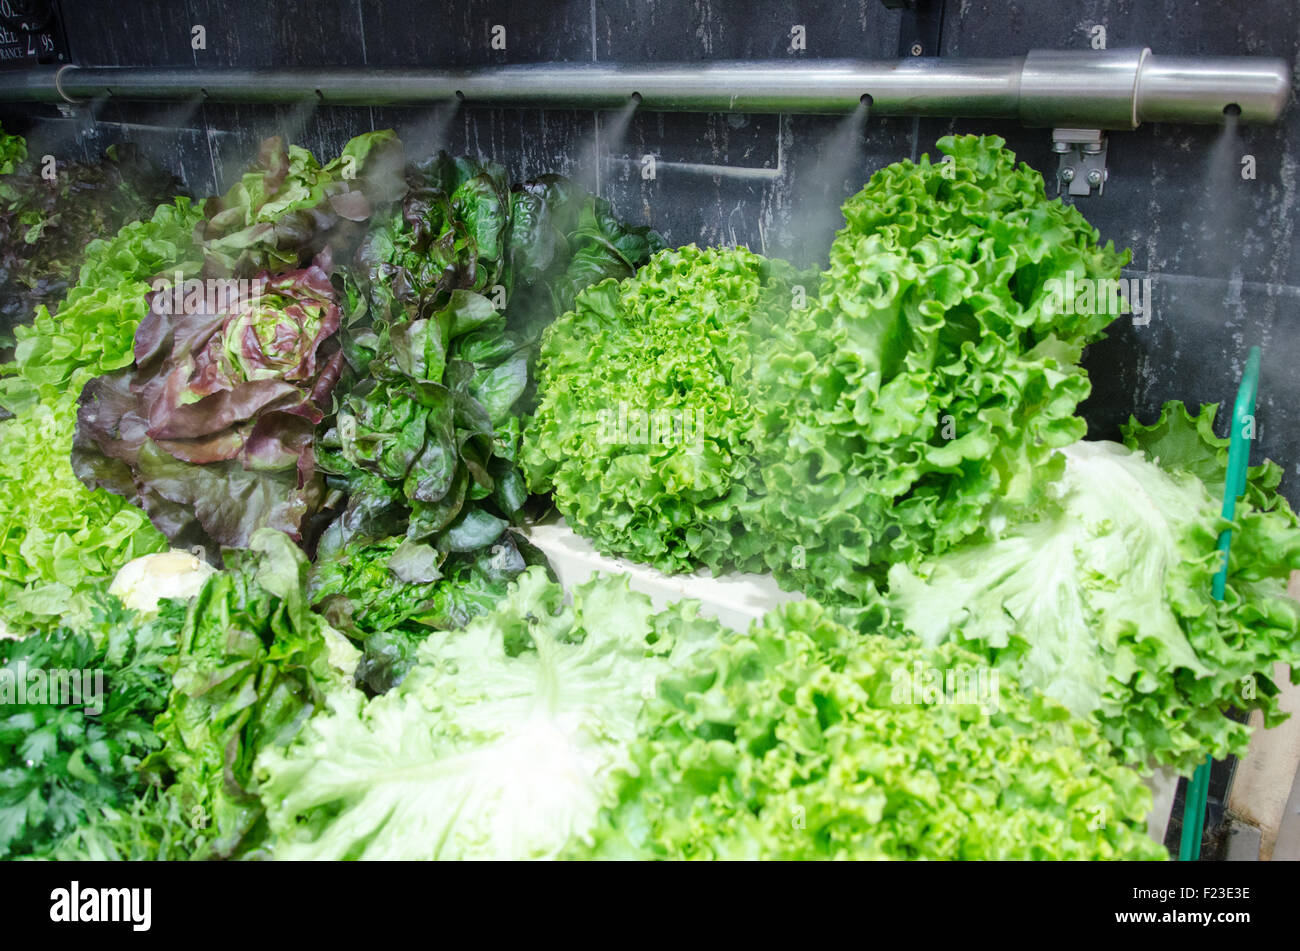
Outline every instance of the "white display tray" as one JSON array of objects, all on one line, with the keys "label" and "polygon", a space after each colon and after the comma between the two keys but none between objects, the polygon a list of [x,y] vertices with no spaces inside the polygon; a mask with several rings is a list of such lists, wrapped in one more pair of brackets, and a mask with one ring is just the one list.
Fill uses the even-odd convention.
[{"label": "white display tray", "polygon": [[700,600],[703,614],[715,618],[728,627],[741,631],[747,630],[752,622],[780,604],[802,599],[804,595],[781,590],[770,576],[733,572],[715,576],[700,572],[690,574],[668,575],[648,566],[598,553],[589,541],[573,532],[561,518],[531,526],[527,531],[528,539],[546,555],[561,585],[567,590],[586,581],[598,572],[628,574],[631,588],[650,597],[658,611],[684,598]]}]

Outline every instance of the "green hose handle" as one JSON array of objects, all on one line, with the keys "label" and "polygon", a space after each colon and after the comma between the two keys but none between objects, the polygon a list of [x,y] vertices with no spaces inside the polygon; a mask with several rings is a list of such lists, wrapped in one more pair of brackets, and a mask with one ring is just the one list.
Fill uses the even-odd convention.
[{"label": "green hose handle", "polygon": [[[1237,498],[1245,492],[1249,463],[1250,441],[1254,433],[1254,422],[1261,357],[1260,347],[1256,346],[1250,349],[1234,405],[1230,433],[1228,462],[1222,509],[1222,517],[1230,522],[1234,519]],[[1186,795],[1179,855],[1180,861],[1194,861],[1200,859],[1207,802],[1211,758],[1207,756],[1205,762],[1198,766],[1188,786]],[[1220,532],[1217,548],[1222,554],[1222,561],[1213,579],[1212,594],[1215,600],[1222,600],[1225,595],[1232,530],[1231,525]]]}]

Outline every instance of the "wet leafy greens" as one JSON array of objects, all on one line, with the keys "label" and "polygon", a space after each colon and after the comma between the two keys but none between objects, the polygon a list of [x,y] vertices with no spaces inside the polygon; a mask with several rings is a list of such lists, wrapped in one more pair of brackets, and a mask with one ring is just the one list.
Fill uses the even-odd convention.
[{"label": "wet leafy greens", "polygon": [[1108,442],[1080,442],[1063,450],[1067,470],[1054,495],[990,541],[959,546],[910,568],[899,563],[890,570],[890,602],[903,626],[930,644],[953,640],[986,656],[1006,674],[1097,720],[1123,762],[1161,764],[1188,773],[1208,755],[1242,754],[1250,728],[1225,716],[1230,708],[1262,710],[1267,724],[1279,721],[1274,663],[1300,664],[1300,604],[1285,594],[1289,573],[1300,568],[1300,538],[1295,515],[1276,491],[1281,471],[1270,462],[1251,470],[1246,497],[1239,503],[1225,601],[1213,601],[1210,582],[1221,561],[1216,550],[1227,441],[1213,435],[1214,404],[1192,417],[1181,403],[1171,403],[1153,426],[1129,425],[1126,438],[1132,448]]}]

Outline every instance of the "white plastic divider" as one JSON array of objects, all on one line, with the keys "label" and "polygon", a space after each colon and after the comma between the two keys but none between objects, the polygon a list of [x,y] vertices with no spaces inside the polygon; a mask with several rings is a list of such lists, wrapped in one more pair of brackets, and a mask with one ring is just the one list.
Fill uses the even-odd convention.
[{"label": "white plastic divider", "polygon": [[567,590],[586,581],[598,572],[628,574],[631,588],[649,596],[658,610],[685,597],[702,602],[702,613],[715,618],[728,627],[741,631],[747,630],[751,622],[782,603],[802,599],[804,595],[781,590],[770,576],[732,572],[715,577],[703,572],[670,576],[645,565],[601,554],[591,544],[568,527],[562,518],[533,525],[526,533],[530,541],[547,556],[561,585]]},{"label": "white plastic divider", "polygon": [[1172,812],[1179,779],[1178,775],[1166,768],[1157,768],[1151,776],[1145,779],[1145,783],[1152,792],[1154,801],[1152,809],[1147,818],[1147,830],[1150,837],[1160,844],[1164,842]]}]

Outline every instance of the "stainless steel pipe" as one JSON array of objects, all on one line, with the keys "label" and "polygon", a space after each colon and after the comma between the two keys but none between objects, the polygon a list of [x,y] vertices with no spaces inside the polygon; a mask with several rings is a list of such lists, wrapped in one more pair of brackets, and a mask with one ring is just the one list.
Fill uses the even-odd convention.
[{"label": "stainless steel pipe", "polygon": [[1111,51],[1034,51],[1025,56],[993,59],[922,58],[898,61],[731,62],[645,65],[537,64],[460,70],[390,69],[224,69],[77,67],[0,74],[0,101],[81,102],[107,98],[172,101],[202,98],[213,102],[294,103],[313,100],[337,105],[425,105],[461,99],[468,105],[550,108],[614,109],[639,94],[641,110],[658,111],[836,114],[851,112],[869,95],[872,115],[1010,118],[1029,125],[1129,129],[1144,121],[1220,122],[1226,105],[1236,104],[1244,122],[1275,122],[1290,96],[1290,70],[1285,60],[1250,57],[1161,57],[1142,49]]}]

